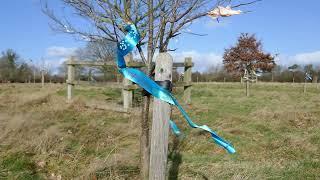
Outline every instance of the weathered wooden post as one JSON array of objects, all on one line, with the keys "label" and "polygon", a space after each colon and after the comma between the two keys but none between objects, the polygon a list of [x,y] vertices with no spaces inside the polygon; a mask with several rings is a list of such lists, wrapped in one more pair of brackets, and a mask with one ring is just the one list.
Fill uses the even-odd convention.
[{"label": "weathered wooden post", "polygon": [[[166,177],[166,171],[167,159],[168,147],[169,125],[169,121],[171,112],[171,108],[169,104],[158,99],[154,99],[153,108],[153,118],[151,134],[150,164],[149,175],[149,180],[164,180]],[[173,60],[170,54],[166,53],[161,53],[156,57],[155,78],[156,81],[163,81],[168,80],[172,81],[172,72]]]},{"label": "weathered wooden post", "polygon": [[191,89],[192,83],[191,85],[192,78],[191,80],[192,74],[192,59],[191,57],[190,57],[185,58],[184,66],[185,64],[184,71],[184,93],[183,97],[184,101],[186,104],[190,104],[191,102]]},{"label": "weathered wooden post", "polygon": [[72,97],[72,93],[73,91],[72,89],[74,85],[74,76],[75,70],[74,72],[75,67],[74,67],[75,65],[73,64],[74,60],[74,57],[71,57],[67,63],[68,69],[67,85],[67,100],[70,101],[71,101]]},{"label": "weathered wooden post", "polygon": [[[123,87],[122,91],[123,99],[123,108],[127,111],[128,109],[132,107],[133,99],[133,90],[129,88],[133,83],[129,80],[127,78],[123,78]],[[134,55],[130,54],[125,57],[126,64],[127,63],[128,65],[128,62],[133,61],[133,56]]]},{"label": "weathered wooden post", "polygon": [[249,80],[250,82],[249,78],[247,79],[246,80],[246,96],[249,97],[249,89],[250,84]]},{"label": "weathered wooden post", "polygon": [[44,86],[44,79],[45,81],[44,76],[44,70],[42,68],[41,73],[41,82],[43,88]]}]

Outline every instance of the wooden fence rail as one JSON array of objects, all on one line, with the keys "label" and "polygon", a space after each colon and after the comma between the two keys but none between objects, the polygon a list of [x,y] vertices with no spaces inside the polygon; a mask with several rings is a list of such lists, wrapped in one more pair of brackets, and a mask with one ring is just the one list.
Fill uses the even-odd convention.
[{"label": "wooden fence rail", "polygon": [[[68,67],[67,89],[67,102],[71,102],[73,95],[73,89],[75,85],[75,66],[111,66],[116,67],[116,64],[113,62],[91,61],[81,60],[76,60],[73,56],[66,63]],[[173,63],[173,68],[177,68],[184,67],[184,81],[175,83],[173,87],[178,87],[183,86],[184,88],[183,98],[185,103],[190,104],[191,102],[191,92],[192,82],[191,78],[192,74],[192,68],[194,64],[191,57],[187,57],[184,62],[177,62]],[[130,109],[133,105],[133,94],[134,90],[138,89],[139,87],[123,77],[122,88],[123,104],[123,108],[126,110]],[[133,61],[132,56],[128,56],[124,59],[126,60],[127,67],[140,68],[145,67],[145,64],[141,62]]]}]

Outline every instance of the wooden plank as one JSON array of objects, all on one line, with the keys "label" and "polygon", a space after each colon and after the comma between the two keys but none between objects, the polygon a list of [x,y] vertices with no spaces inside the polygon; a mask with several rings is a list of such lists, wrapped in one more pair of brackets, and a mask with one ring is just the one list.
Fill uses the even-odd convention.
[{"label": "wooden plank", "polygon": [[[158,99],[154,98],[153,109],[153,120],[151,134],[150,164],[149,179],[152,180],[156,179],[157,180],[162,180],[166,179],[166,171],[168,148],[169,124],[170,115],[171,111],[171,108],[169,104]],[[173,60],[169,53],[160,53],[156,59],[155,76],[155,80],[160,81],[168,80],[172,81],[172,70]]]},{"label": "wooden plank", "polygon": [[[116,63],[112,61],[108,62],[99,61],[81,60],[75,60],[71,62],[69,61],[65,64],[70,65],[87,66],[116,66]],[[136,61],[131,61],[127,62],[127,67],[138,68],[145,67],[145,64],[140,60],[134,60]],[[173,68],[184,67],[193,67],[194,65],[194,63],[190,62],[192,63],[187,62],[187,65],[186,62],[174,62],[173,64]]]},{"label": "wooden plank", "polygon": [[[184,71],[184,82],[186,85],[191,83],[192,79],[191,80],[192,73],[192,69],[191,67],[193,66],[185,66]],[[184,93],[183,97],[184,101],[186,104],[190,104],[191,102],[191,86],[184,86]],[[187,57],[186,59],[185,57],[185,63],[183,64],[188,65],[192,64],[192,59],[191,57]]]},{"label": "wooden plank", "polygon": [[[115,62],[111,62],[95,61],[81,61],[83,60],[79,61],[80,60],[76,61],[70,62],[68,60],[67,65],[71,65],[86,66],[116,66]],[[128,61],[127,63],[127,67],[138,68],[143,67],[146,65],[142,62],[132,61]]]},{"label": "wooden plank", "polygon": [[108,62],[98,61],[94,61],[76,60],[78,61],[71,61],[73,62],[68,61],[67,64],[68,65],[73,65],[88,66],[115,66],[115,63],[113,62]]},{"label": "wooden plank", "polygon": [[174,63],[173,64],[174,69],[175,68],[180,67],[193,67],[194,65],[194,63],[190,62],[176,62]]}]

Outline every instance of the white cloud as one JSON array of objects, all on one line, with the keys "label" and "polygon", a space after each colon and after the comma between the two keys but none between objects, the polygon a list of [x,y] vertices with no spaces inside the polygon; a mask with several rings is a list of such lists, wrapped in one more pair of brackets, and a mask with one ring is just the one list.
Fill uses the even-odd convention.
[{"label": "white cloud", "polygon": [[[206,71],[212,66],[221,66],[223,65],[223,61],[222,54],[215,53],[213,52],[201,53],[197,51],[193,50],[191,51],[186,51],[174,53],[171,53],[173,57],[175,62],[183,62],[185,57],[192,57],[192,59],[195,65],[193,69],[194,71],[198,71],[202,72]],[[276,63],[280,65],[289,66],[293,64],[305,65],[310,64],[316,65],[320,65],[320,51],[313,51],[315,52],[300,53],[293,55],[281,55],[276,59]]]},{"label": "white cloud", "polygon": [[46,56],[49,57],[68,57],[74,55],[77,49],[78,48],[71,47],[73,48],[69,48],[58,46],[53,46],[48,48],[47,48],[46,52]]},{"label": "white cloud", "polygon": [[319,64],[320,60],[320,51],[317,51],[309,53],[305,53],[297,54],[295,57],[294,55],[294,60],[298,62],[298,64]]},{"label": "white cloud", "polygon": [[[222,54],[217,53],[213,52],[201,52],[194,50],[190,50],[192,51],[172,52],[168,52],[173,56],[174,62],[184,62],[184,58],[188,57],[192,57],[192,61],[194,62],[194,66],[193,71],[198,71],[203,72],[207,71],[210,67],[214,66],[218,66],[222,67],[223,65],[223,61]],[[301,53],[293,55],[280,55],[280,56],[276,58],[276,63],[280,65],[287,66],[293,65],[294,64],[305,65],[309,64],[320,65],[320,51],[313,51],[315,52]],[[136,52],[134,54],[134,58],[136,59],[140,59],[140,55]],[[145,49],[144,50],[144,54],[146,55],[147,53]],[[158,53],[155,53],[155,57],[156,59]]]},{"label": "white cloud", "polygon": [[185,57],[192,57],[192,61],[194,62],[194,66],[193,71],[198,71],[203,72],[207,70],[212,66],[218,66],[222,65],[222,56],[218,54],[213,52],[205,53],[201,53],[197,51],[193,50],[194,51],[185,51],[176,53],[172,53],[172,55],[174,59],[175,62],[183,62]]},{"label": "white cloud", "polygon": [[294,64],[304,65],[309,64],[319,65],[320,63],[320,51],[313,51],[315,52],[301,53],[292,56],[284,55],[280,55],[280,56],[277,63],[281,65],[286,65],[286,66]]},{"label": "white cloud", "polygon": [[[201,53],[195,50],[190,50],[192,51],[173,52],[169,52],[169,54],[171,54],[174,62],[184,62],[185,58],[188,57],[192,57],[192,60],[194,64],[193,71],[199,71],[203,72],[208,70],[211,66],[221,66],[222,64],[222,55],[213,52],[205,53]],[[139,53],[135,52],[133,56],[134,59],[141,59]],[[155,52],[154,58],[156,58],[158,54],[158,52]],[[146,50],[144,49],[143,51],[145,55],[147,54]]]},{"label": "white cloud", "polygon": [[46,54],[44,60],[45,58],[45,63],[52,68],[53,72],[56,73],[59,66],[65,62],[71,56],[75,55],[76,51],[78,48],[73,47],[69,48],[60,46],[51,46],[53,47],[48,47],[46,50]]}]

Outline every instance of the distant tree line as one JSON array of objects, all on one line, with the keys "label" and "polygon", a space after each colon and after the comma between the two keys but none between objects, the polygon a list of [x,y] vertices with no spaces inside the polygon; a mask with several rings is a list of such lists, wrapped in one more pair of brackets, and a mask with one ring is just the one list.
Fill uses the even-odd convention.
[{"label": "distant tree line", "polygon": [[34,67],[32,67],[25,62],[22,61],[19,56],[14,50],[10,49],[7,50],[1,53],[0,60],[0,82],[4,83],[5,82],[26,82],[31,81],[31,79],[33,75],[33,71],[35,71]]},{"label": "distant tree line", "polygon": [[[25,60],[20,57],[16,51],[9,49],[1,53],[0,60],[0,83],[31,83],[35,82],[37,83],[41,82],[41,67],[34,65],[35,62],[31,60]],[[262,73],[258,80],[265,82],[304,82],[307,72],[312,78],[312,82],[317,83],[320,75],[320,66],[315,66],[311,64],[303,65],[294,64],[288,67],[286,66],[276,65],[268,72]],[[121,76],[119,76],[116,68],[114,67],[107,66],[98,68],[88,67],[76,67],[76,81],[107,82],[112,82],[121,81]],[[113,61],[115,57],[114,54],[114,44],[107,44],[111,42],[97,42],[99,43],[90,42],[83,48],[77,50],[76,55],[79,59],[97,61],[95,60],[104,61]],[[241,78],[238,74],[228,72],[224,66],[211,66],[205,72],[194,71],[192,74],[192,82],[240,82]],[[65,63],[62,63],[59,68],[54,71],[52,69],[46,68],[44,75],[45,77],[45,82],[60,83],[64,83],[67,77],[67,67]],[[174,70],[173,77],[173,81],[182,81],[184,76],[180,73]],[[113,47],[108,49],[101,47]]]},{"label": "distant tree line", "polygon": [[[293,71],[289,68],[286,66],[276,65],[271,71],[271,72],[262,73],[258,78],[259,81],[268,82],[298,82],[296,83],[304,82],[305,80],[306,75],[305,74],[306,72],[310,74],[312,78],[312,80],[307,80],[314,83],[318,82],[320,74],[320,66],[318,67],[311,64],[307,65],[296,65],[299,67]],[[208,71],[203,72],[199,72],[197,71],[192,73],[192,81],[195,82],[211,82],[209,81],[218,82],[240,82],[241,78],[241,77],[227,72],[223,67],[219,66],[211,66]]]},{"label": "distant tree line", "polygon": [[43,73],[45,81],[48,82],[63,82],[63,78],[59,75],[53,75],[50,69],[49,68],[39,67],[35,65],[35,61],[31,60],[25,60],[20,57],[18,53],[11,49],[6,49],[8,50],[3,51],[0,56],[0,83],[36,83],[41,82],[41,74]]}]

